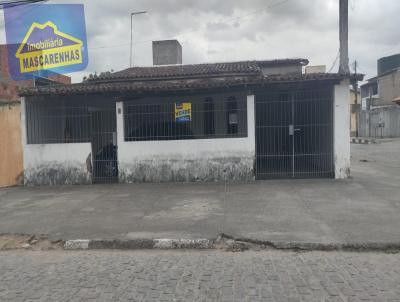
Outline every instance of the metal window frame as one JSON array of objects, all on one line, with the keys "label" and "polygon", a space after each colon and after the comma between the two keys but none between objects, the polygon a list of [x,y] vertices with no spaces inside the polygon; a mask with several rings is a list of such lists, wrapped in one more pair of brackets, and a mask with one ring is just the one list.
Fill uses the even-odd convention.
[{"label": "metal window frame", "polygon": [[[227,104],[231,101],[229,96],[222,99],[213,95],[205,97],[184,98],[176,97],[169,101],[166,101],[161,98],[148,104],[145,100],[124,101],[124,140],[128,142],[143,141],[162,141],[185,140],[210,139],[241,138],[248,136],[247,113],[247,98],[239,99],[237,95],[232,95],[238,104],[236,112],[242,117],[239,120],[242,129],[238,129],[237,133],[228,133],[227,120],[222,131],[218,123],[217,119],[223,117],[224,121],[227,117]],[[187,134],[179,134],[179,127],[185,127],[169,119],[174,114],[172,110],[174,102],[185,99],[192,103],[192,121],[186,125],[189,129]],[[164,134],[163,131],[168,132],[167,135],[152,134],[153,128],[144,130],[147,125],[145,122],[138,126],[140,134],[136,136],[128,135],[134,131],[130,121],[135,120],[134,116],[137,115],[141,118],[147,114],[149,115],[154,114],[153,118],[158,115],[164,115],[160,123],[161,128],[163,123],[168,124],[169,129],[158,129],[155,132],[159,131]],[[213,103],[214,123],[214,134],[206,134],[204,124],[205,120],[204,115],[204,104],[211,99]],[[142,109],[135,114],[135,108],[144,107],[142,108],[154,106],[154,105],[163,106],[159,112],[149,113]],[[193,123],[200,122],[193,120],[197,114],[203,114],[200,126],[197,128],[197,132],[193,132]],[[223,109],[218,109],[219,105],[223,105]],[[150,125],[157,124],[157,122],[147,124]],[[197,110],[194,105],[199,106]],[[168,105],[170,109],[165,109]]]}]

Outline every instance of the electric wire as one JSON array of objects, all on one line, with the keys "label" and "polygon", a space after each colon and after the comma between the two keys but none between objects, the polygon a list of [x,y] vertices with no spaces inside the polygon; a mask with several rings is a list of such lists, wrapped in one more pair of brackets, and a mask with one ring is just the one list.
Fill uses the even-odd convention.
[{"label": "electric wire", "polygon": [[22,5],[37,3],[44,2],[48,0],[16,0],[14,1],[1,1],[0,4],[0,8],[3,8],[4,6],[8,7],[12,7]]},{"label": "electric wire", "polygon": [[[282,0],[271,4],[267,6],[251,12],[247,14],[232,18],[217,21],[217,23],[222,23],[226,24],[231,22],[245,19],[249,17],[263,12],[269,9],[282,5],[292,0]],[[24,5],[38,3],[48,1],[46,0],[16,0],[14,1],[6,1],[3,3],[0,2],[0,7],[7,4],[12,3],[21,3],[18,5]],[[108,49],[112,48],[127,47],[131,45],[130,43],[122,43],[120,44],[116,44],[104,46],[93,46],[87,48],[90,50]],[[197,32],[198,28],[192,29],[181,33],[174,36],[158,38],[161,39],[170,39],[178,37],[182,37],[190,33]],[[158,39],[155,38],[151,39],[134,42],[133,45],[151,42]],[[11,20],[10,23],[15,20]]]},{"label": "electric wire", "polygon": [[[261,8],[257,10],[244,15],[232,18],[216,21],[216,23],[222,23],[226,24],[231,22],[240,20],[248,18],[250,16],[261,13],[267,10],[275,7],[280,6],[292,0],[282,0],[277,2],[276,2],[265,7]],[[186,36],[187,34],[198,31],[198,28],[194,29],[192,29],[181,33],[174,36],[164,37],[158,39],[156,38],[145,40],[134,42],[133,45],[150,42],[161,39],[171,39],[173,38]],[[94,50],[111,48],[126,47],[132,45],[129,43],[120,43],[122,44],[117,44],[106,46],[104,46],[88,47],[89,50]]]},{"label": "electric wire", "polygon": [[333,63],[332,64],[332,65],[328,71],[328,73],[332,72],[332,71],[335,67],[340,56],[340,51],[338,51],[337,55]]}]

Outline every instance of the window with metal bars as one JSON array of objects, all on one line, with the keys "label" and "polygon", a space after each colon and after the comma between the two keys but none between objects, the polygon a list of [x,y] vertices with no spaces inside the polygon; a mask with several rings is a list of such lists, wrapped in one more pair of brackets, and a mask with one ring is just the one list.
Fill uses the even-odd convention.
[{"label": "window with metal bars", "polygon": [[[195,98],[180,98],[177,100],[169,100],[164,98],[143,100],[132,102],[125,102],[124,109],[125,141],[147,141],[170,140],[204,139],[221,138],[247,137],[247,103],[245,97],[220,97]],[[182,119],[179,110],[181,109],[185,115]]]},{"label": "window with metal bars", "polygon": [[26,127],[28,144],[45,144],[68,143],[76,143],[91,142],[91,132],[89,107],[71,103],[66,105],[61,102],[26,102]]}]

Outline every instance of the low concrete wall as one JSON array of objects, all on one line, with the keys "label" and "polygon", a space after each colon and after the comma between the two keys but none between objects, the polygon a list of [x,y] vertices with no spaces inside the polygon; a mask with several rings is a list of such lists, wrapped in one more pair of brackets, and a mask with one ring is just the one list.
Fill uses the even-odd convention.
[{"label": "low concrete wall", "polygon": [[24,164],[24,185],[60,185],[83,184],[91,184],[91,174],[88,170],[86,162],[88,156],[91,152],[91,143],[85,143],[51,144],[27,144],[26,127],[25,100],[21,99],[21,122],[22,142],[24,154],[23,160]]},{"label": "low concrete wall", "polygon": [[386,106],[372,109],[368,111],[359,111],[359,136],[366,137],[382,137],[386,138],[395,137],[400,137],[400,106],[396,105],[391,106]]},{"label": "low concrete wall", "polygon": [[23,159],[21,140],[20,111],[20,105],[16,103],[17,104],[0,104],[0,187],[5,187],[17,185],[22,183]]},{"label": "low concrete wall", "polygon": [[207,139],[164,141],[124,142],[123,111],[123,102],[117,103],[118,154],[119,168],[119,182],[169,182],[219,181],[223,180],[238,181],[254,180],[255,141],[254,124],[254,96],[247,97],[248,138]]},{"label": "low concrete wall", "polygon": [[35,145],[26,145],[24,148],[24,181],[25,185],[61,185],[84,184],[91,184],[91,175],[87,168],[86,160],[91,151],[91,143],[83,143],[81,144],[57,144]]},{"label": "low concrete wall", "polygon": [[334,153],[335,175],[335,179],[342,179],[350,176],[350,111],[348,103],[350,96],[349,81],[344,81],[339,85],[335,85],[334,90]]}]

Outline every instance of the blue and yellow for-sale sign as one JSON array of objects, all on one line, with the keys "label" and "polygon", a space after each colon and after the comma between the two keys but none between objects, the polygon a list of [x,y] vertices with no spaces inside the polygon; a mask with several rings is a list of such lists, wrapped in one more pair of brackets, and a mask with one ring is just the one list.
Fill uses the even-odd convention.
[{"label": "blue and yellow for-sale sign", "polygon": [[192,119],[192,107],[191,103],[187,102],[176,102],[175,105],[175,122],[177,123],[190,122]]},{"label": "blue and yellow for-sale sign", "polygon": [[28,5],[15,6],[4,9],[7,40],[8,48],[8,57],[10,74],[14,80],[23,80],[41,76],[45,77],[57,73],[69,73],[85,69],[88,64],[88,52],[86,38],[86,30],[83,5],[77,4],[32,4]]}]

